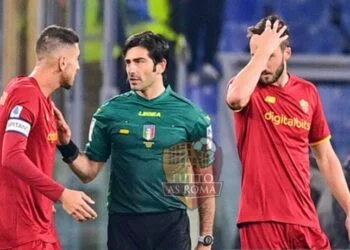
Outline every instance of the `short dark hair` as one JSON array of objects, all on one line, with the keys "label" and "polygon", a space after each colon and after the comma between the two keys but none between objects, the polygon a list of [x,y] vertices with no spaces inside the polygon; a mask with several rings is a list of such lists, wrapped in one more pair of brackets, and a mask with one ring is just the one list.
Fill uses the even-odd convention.
[{"label": "short dark hair", "polygon": [[[269,16],[262,18],[256,25],[248,27],[248,32],[247,36],[249,40],[250,40],[253,35],[261,35],[265,29],[266,23],[268,19],[270,21],[272,26],[277,21],[279,21],[279,25],[278,30],[279,30],[284,26],[287,24],[278,16],[276,15],[269,15]],[[285,49],[286,47],[290,47],[291,45],[289,33],[288,28],[287,28],[283,34],[282,35],[282,36],[287,35],[289,36],[288,39],[281,43],[281,49]]]},{"label": "short dark hair", "polygon": [[55,25],[51,25],[47,27],[41,32],[41,33],[36,43],[36,54],[39,55],[44,54],[50,52],[54,50],[60,46],[67,44],[70,45],[74,45],[75,43],[79,43],[79,37],[77,34],[73,29],[59,26]]},{"label": "short dark hair", "polygon": [[133,48],[134,47],[142,47],[148,50],[149,54],[149,57],[153,60],[154,64],[156,64],[160,63],[164,59],[168,61],[169,51],[169,43],[166,38],[161,35],[153,33],[154,32],[149,31],[145,31],[145,32],[138,33],[131,36],[126,40],[123,50],[123,56],[124,58],[129,49]]}]

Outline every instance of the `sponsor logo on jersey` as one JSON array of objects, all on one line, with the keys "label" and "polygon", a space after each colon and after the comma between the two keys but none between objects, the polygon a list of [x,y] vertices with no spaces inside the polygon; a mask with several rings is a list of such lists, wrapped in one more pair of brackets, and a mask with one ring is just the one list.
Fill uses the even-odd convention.
[{"label": "sponsor logo on jersey", "polygon": [[58,141],[58,136],[57,132],[50,132],[48,135],[48,140],[50,143],[54,143]]},{"label": "sponsor logo on jersey", "polygon": [[23,120],[17,119],[9,119],[6,126],[6,132],[16,132],[21,134],[27,137],[28,137],[31,128],[31,124]]},{"label": "sponsor logo on jersey", "polygon": [[264,100],[265,102],[273,104],[276,102],[276,97],[272,96],[266,96]]},{"label": "sponsor logo on jersey", "polygon": [[147,117],[161,117],[161,113],[159,112],[143,111],[139,111],[138,116]]},{"label": "sponsor logo on jersey", "polygon": [[8,94],[7,92],[4,92],[0,99],[0,105],[4,105],[7,98]]},{"label": "sponsor logo on jersey", "polygon": [[143,128],[143,138],[148,141],[154,139],[155,135],[155,125],[144,125]]},{"label": "sponsor logo on jersey", "polygon": [[299,103],[302,110],[306,113],[310,112],[309,111],[309,104],[306,100],[302,99],[301,99]]},{"label": "sponsor logo on jersey", "polygon": [[17,105],[12,109],[12,110],[10,114],[10,118],[19,118],[21,113],[23,109],[23,106]]},{"label": "sponsor logo on jersey", "polygon": [[271,111],[264,113],[264,117],[267,121],[271,121],[274,125],[280,126],[278,125],[283,125],[285,126],[299,128],[307,130],[310,130],[311,124],[311,123],[303,119],[300,119],[296,117],[287,117],[286,115],[282,114],[276,114],[272,111]]}]

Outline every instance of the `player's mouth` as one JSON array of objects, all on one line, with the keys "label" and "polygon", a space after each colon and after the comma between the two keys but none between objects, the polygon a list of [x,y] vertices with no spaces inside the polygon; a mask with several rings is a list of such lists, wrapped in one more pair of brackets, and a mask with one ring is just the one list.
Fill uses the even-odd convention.
[{"label": "player's mouth", "polygon": [[131,86],[136,86],[140,84],[141,83],[141,79],[139,78],[129,78],[129,82]]},{"label": "player's mouth", "polygon": [[131,78],[129,78],[129,82],[138,82],[142,79],[133,77]]},{"label": "player's mouth", "polygon": [[261,73],[261,76],[267,76],[272,75],[272,73],[265,71]]}]

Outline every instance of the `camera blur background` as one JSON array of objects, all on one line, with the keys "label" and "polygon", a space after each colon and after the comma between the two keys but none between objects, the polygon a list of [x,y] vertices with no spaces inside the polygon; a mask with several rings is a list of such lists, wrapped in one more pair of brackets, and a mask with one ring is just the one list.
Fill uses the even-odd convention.
[{"label": "camera blur background", "polygon": [[[247,27],[254,24],[266,15],[277,14],[286,20],[291,33],[293,57],[289,64],[289,71],[314,82],[319,89],[332,134],[332,142],[341,160],[346,174],[350,167],[349,155],[350,139],[350,63],[350,0],[344,0],[0,0],[0,90],[4,89],[9,79],[16,75],[30,73],[35,63],[34,45],[41,29],[50,24],[55,24],[72,27],[79,33],[81,40],[81,70],[71,91],[59,91],[53,96],[57,105],[64,113],[71,126],[75,142],[82,148],[86,142],[91,117],[99,105],[114,95],[128,90],[121,54],[122,44],[130,34],[150,29],[165,36],[171,43],[171,53],[167,81],[172,87],[202,107],[212,117],[215,142],[223,151],[221,174],[220,179],[223,183],[223,189],[218,199],[214,234],[215,242],[213,249],[239,249],[239,240],[235,226],[240,188],[240,165],[236,152],[231,113],[224,101],[226,83],[249,59],[248,43],[246,37]],[[109,165],[91,184],[83,185],[62,162],[58,154],[56,168],[56,178],[67,187],[82,189],[92,196],[96,203],[95,207],[100,217],[95,221],[82,224],[74,221],[57,205],[56,223],[64,249],[73,250],[106,250],[107,220],[106,196],[108,191]],[[326,188],[312,157],[312,194],[319,213],[322,226],[330,238],[333,248],[349,248],[344,224],[345,215]],[[189,210],[194,247],[198,236],[198,212]]]}]

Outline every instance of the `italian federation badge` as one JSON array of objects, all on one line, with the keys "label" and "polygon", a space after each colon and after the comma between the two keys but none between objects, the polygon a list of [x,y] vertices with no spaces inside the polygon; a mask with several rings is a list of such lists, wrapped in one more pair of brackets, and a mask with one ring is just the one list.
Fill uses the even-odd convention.
[{"label": "italian federation badge", "polygon": [[143,138],[148,141],[152,140],[153,138],[154,140],[155,134],[155,125],[144,125],[143,128]]}]

